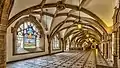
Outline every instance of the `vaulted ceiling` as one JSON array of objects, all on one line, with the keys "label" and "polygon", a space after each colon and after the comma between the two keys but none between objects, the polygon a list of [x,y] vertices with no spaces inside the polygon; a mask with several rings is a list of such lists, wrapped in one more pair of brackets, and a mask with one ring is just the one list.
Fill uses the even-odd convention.
[{"label": "vaulted ceiling", "polygon": [[[86,0],[85,4],[82,6],[92,12],[102,19],[108,27],[112,26],[113,25],[112,20],[113,13],[114,9],[115,3],[116,0],[99,0],[101,1],[97,0]],[[12,9],[12,11],[10,15],[10,18],[19,12],[27,8],[40,4],[42,0],[15,0],[14,5]],[[68,4],[77,5],[78,7],[79,3],[79,0],[66,0],[65,3]],[[46,0],[46,3],[58,3],[56,2],[60,0]],[[48,11],[53,12],[54,10],[51,11],[51,10]],[[68,10],[69,12],[69,9]]]},{"label": "vaulted ceiling", "polygon": [[[14,21],[18,19],[19,20],[20,18],[25,16],[32,15],[40,22],[42,22],[42,24],[44,29],[46,28],[45,24],[47,24],[47,30],[51,38],[55,35],[55,34],[60,33],[62,37],[63,38],[65,39],[70,38],[71,42],[75,41],[76,44],[82,44],[88,39],[93,39],[97,42],[100,42],[103,34],[107,34],[109,31],[108,32],[109,27],[113,25],[112,20],[113,13],[115,4],[115,0],[15,0],[14,5],[11,12],[9,19],[9,24],[8,26],[12,24]],[[79,24],[82,28],[83,29],[79,28],[78,27]],[[81,19],[81,21],[78,20]],[[89,37],[86,36],[89,35]],[[80,15],[80,17],[78,16]],[[80,14],[79,13],[80,11]]]}]

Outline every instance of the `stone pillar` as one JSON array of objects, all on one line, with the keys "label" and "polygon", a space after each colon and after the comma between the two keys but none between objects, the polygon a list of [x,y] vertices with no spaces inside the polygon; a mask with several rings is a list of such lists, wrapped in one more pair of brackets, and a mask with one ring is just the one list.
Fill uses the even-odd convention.
[{"label": "stone pillar", "polygon": [[118,57],[119,55],[118,60],[119,60],[118,63],[118,68],[120,68],[120,27],[119,25],[118,37]]},{"label": "stone pillar", "polygon": [[103,42],[104,40],[103,45],[103,57],[106,58],[106,36],[107,35],[103,34]]},{"label": "stone pillar", "polygon": [[102,34],[102,38],[101,41],[102,39],[101,48],[102,55],[104,55],[104,41],[103,43],[104,39],[103,37],[104,37]]},{"label": "stone pillar", "polygon": [[111,59],[112,59],[112,34],[109,34],[108,43],[108,58]]},{"label": "stone pillar", "polygon": [[102,42],[99,46],[100,51],[103,56],[103,44]]},{"label": "stone pillar", "polygon": [[6,68],[6,26],[5,26],[1,24],[0,25],[0,68]]},{"label": "stone pillar", "polygon": [[113,54],[114,58],[114,65],[113,63],[114,68],[118,68],[117,57],[118,57],[117,54],[117,31],[114,31],[114,56]]},{"label": "stone pillar", "polygon": [[48,51],[51,56],[51,43],[49,35],[47,35],[48,43]]},{"label": "stone pillar", "polygon": [[102,54],[104,58],[105,56],[105,34],[103,34],[102,37]]},{"label": "stone pillar", "polygon": [[108,59],[108,43],[106,43],[106,59]]},{"label": "stone pillar", "polygon": [[14,0],[0,0],[0,68],[6,68],[6,34],[7,28],[8,18],[13,4]]},{"label": "stone pillar", "polygon": [[71,48],[71,41],[69,44],[69,51]]},{"label": "stone pillar", "polygon": [[[9,6],[10,0],[8,1],[8,0],[1,0],[1,2],[0,2],[0,68],[6,68],[6,31],[7,31],[8,16],[10,15],[8,14],[8,10],[10,6]],[[1,9],[1,5],[2,5],[2,9]],[[1,4],[2,1],[2,4]],[[1,11],[2,10],[2,11]]]},{"label": "stone pillar", "polygon": [[61,38],[61,42],[62,48],[62,52],[64,52],[64,50],[65,48],[64,49],[65,45],[64,43],[65,43],[63,39],[64,38]]},{"label": "stone pillar", "polygon": [[105,44],[103,42],[103,58],[105,55]]},{"label": "stone pillar", "polygon": [[104,52],[105,50],[104,54],[105,54],[104,56],[107,60],[108,54],[107,55],[108,50],[108,46],[107,39],[107,35],[105,33],[104,38],[105,41]]},{"label": "stone pillar", "polygon": [[66,46],[69,45],[68,42],[68,40],[63,41],[64,43],[64,50],[66,50]]}]

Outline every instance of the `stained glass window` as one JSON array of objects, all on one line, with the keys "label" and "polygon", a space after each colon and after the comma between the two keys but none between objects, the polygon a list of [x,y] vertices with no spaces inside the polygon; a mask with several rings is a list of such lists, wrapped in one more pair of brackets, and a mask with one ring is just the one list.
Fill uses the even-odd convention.
[{"label": "stained glass window", "polygon": [[39,51],[41,51],[40,46],[40,37],[41,37],[40,33],[34,24],[30,22],[23,22],[25,23],[21,24],[17,30],[16,38],[17,36],[16,41],[17,39],[16,43],[17,47],[16,45],[16,52],[19,53],[25,53],[30,52],[26,49],[35,49]]},{"label": "stained glass window", "polygon": [[52,46],[53,50],[56,49],[60,49],[60,42],[58,38],[59,38],[57,34],[56,36],[53,37],[52,42]]}]

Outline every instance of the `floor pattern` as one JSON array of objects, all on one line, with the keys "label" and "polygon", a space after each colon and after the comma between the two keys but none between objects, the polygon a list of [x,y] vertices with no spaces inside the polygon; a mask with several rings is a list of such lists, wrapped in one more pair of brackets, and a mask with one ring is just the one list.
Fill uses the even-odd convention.
[{"label": "floor pattern", "polygon": [[[88,51],[72,51],[60,53],[49,56],[45,56],[32,59],[21,61],[11,63],[7,64],[7,68],[96,68],[97,64],[103,65],[105,66],[109,65],[102,59],[102,56],[101,58],[99,54],[98,57],[95,57],[95,52],[92,50]],[[97,61],[95,60],[99,60],[99,62]]]}]

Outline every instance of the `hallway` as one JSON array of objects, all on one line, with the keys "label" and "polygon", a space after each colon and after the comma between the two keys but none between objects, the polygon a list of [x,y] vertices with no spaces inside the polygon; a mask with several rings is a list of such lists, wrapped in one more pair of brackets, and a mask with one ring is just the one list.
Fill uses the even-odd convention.
[{"label": "hallway", "polygon": [[27,68],[110,68],[109,64],[103,59],[99,52],[97,54],[96,50],[83,51],[77,50],[74,50],[66,52],[56,54],[49,56],[45,56],[31,59],[19,61],[7,64],[7,68],[24,68],[22,67]]},{"label": "hallway", "polygon": [[54,68],[120,68],[120,14],[120,0],[0,0],[0,68]]}]

